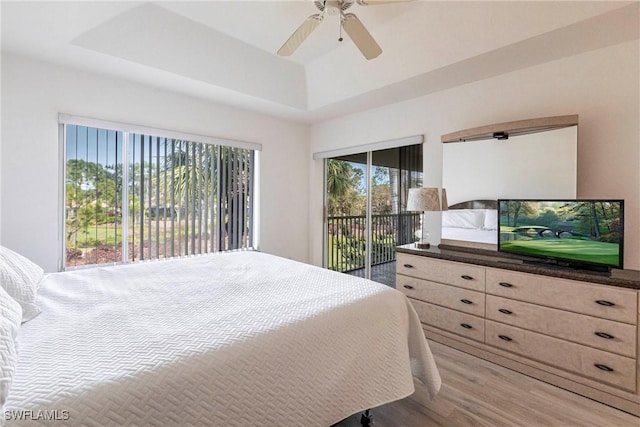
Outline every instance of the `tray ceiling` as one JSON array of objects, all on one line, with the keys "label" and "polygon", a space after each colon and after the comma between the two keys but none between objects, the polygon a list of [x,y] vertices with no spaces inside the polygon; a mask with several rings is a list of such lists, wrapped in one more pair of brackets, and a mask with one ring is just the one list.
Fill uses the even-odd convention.
[{"label": "tray ceiling", "polygon": [[638,2],[484,2],[443,2],[419,1],[364,7],[355,4],[349,11],[357,14],[383,49],[382,56],[367,62],[344,33],[340,43],[338,16],[330,16],[290,58],[278,57],[275,52],[302,21],[317,10],[311,1],[62,2],[1,2],[3,51],[76,68],[89,70],[141,82],[243,108],[310,123],[411,98],[572,55],[638,38]]}]

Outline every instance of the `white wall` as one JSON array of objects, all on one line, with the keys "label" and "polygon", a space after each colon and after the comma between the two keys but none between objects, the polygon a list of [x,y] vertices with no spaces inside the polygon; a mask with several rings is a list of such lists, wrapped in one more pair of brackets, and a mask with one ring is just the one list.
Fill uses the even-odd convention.
[{"label": "white wall", "polygon": [[308,199],[307,177],[310,159],[308,151],[309,127],[259,114],[243,111],[194,98],[110,77],[66,68],[11,55],[2,55],[2,111],[1,216],[2,244],[29,257],[48,271],[54,271],[57,266],[59,210],[58,112],[225,138],[262,143],[260,186],[260,244],[263,251],[302,261],[307,261]]},{"label": "white wall", "polygon": [[[425,134],[424,158],[425,172],[425,186],[437,186],[441,185],[442,151],[440,135],[481,125],[530,118],[571,114],[579,114],[577,196],[584,198],[621,198],[626,200],[626,216],[625,267],[640,270],[640,89],[639,44],[637,40],[570,57],[388,106],[351,115],[312,126],[311,133],[311,153],[417,134]],[[322,261],[322,161],[313,161],[310,170],[310,221],[309,238],[311,261],[319,266]]]}]

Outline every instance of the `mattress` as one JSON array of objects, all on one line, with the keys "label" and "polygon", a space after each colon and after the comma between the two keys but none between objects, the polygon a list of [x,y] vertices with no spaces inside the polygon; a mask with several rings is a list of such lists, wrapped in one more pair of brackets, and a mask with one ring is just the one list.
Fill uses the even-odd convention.
[{"label": "mattress", "polygon": [[440,377],[415,312],[403,293],[373,282],[262,253],[248,251],[50,274],[45,280],[36,300],[43,313],[22,326],[19,337],[19,362],[4,413],[23,421],[8,420],[6,425],[103,425],[328,426],[356,412],[408,396],[414,392],[414,380],[424,388],[428,399],[436,395],[440,387]]}]

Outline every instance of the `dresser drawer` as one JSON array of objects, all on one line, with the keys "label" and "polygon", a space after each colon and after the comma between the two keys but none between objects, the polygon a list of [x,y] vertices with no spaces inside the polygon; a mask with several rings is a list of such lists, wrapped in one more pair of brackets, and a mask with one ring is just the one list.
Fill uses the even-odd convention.
[{"label": "dresser drawer", "polygon": [[633,392],[636,388],[636,360],[596,349],[577,344],[518,328],[487,320],[486,325],[486,343],[493,346],[518,354],[537,361]]},{"label": "dresser drawer", "polygon": [[422,323],[432,326],[478,341],[484,341],[484,319],[475,316],[423,302],[418,300],[410,299]]},{"label": "dresser drawer", "polygon": [[412,298],[453,309],[478,316],[484,316],[485,312],[485,295],[484,293],[423,280],[401,275],[396,276],[396,288]]},{"label": "dresser drawer", "polygon": [[603,285],[590,284],[582,282],[503,270],[487,269],[486,274],[487,280],[486,293],[508,298],[566,310],[612,320],[633,324],[637,323],[637,292]]},{"label": "dresser drawer", "polygon": [[485,268],[461,263],[439,260],[431,258],[401,253],[397,253],[397,257],[396,270],[398,274],[415,277],[431,281],[479,291],[485,291]]},{"label": "dresser drawer", "polygon": [[487,294],[486,301],[486,318],[533,331],[597,348],[629,357],[635,357],[636,351],[637,327],[633,325],[579,314],[508,299]]}]

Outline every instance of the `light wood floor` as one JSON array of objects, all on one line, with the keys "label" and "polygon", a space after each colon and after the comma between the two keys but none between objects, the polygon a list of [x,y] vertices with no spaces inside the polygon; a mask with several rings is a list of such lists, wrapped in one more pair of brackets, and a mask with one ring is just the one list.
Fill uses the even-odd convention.
[{"label": "light wood floor", "polygon": [[[534,427],[543,426],[609,427],[640,427],[640,418],[551,385],[434,342],[429,341],[443,380],[441,391],[434,401],[425,406],[415,401],[411,397],[374,409],[374,427],[440,427],[483,426],[489,427],[512,426]],[[333,427],[360,427],[358,414],[341,422]]]}]

